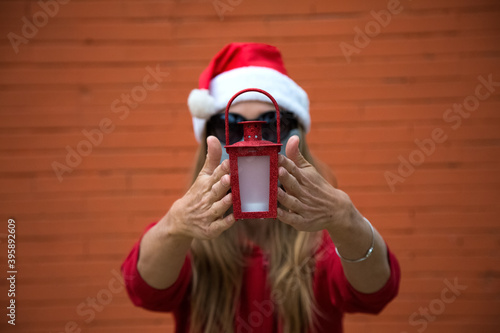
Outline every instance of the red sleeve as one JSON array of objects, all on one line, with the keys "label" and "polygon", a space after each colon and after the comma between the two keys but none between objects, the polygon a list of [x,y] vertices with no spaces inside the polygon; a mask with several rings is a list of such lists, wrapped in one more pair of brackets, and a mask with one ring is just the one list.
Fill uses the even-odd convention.
[{"label": "red sleeve", "polygon": [[317,252],[320,257],[317,261],[317,268],[320,274],[325,277],[327,281],[316,281],[324,285],[319,289],[327,288],[328,290],[323,297],[329,296],[329,303],[336,307],[342,312],[360,312],[376,314],[382,311],[385,306],[397,295],[399,289],[400,275],[400,269],[398,261],[392,252],[387,247],[388,256],[391,272],[390,277],[384,286],[375,293],[367,294],[357,291],[348,281],[344,273],[340,258],[335,254],[335,247],[328,234],[325,232],[323,244]]},{"label": "red sleeve", "polygon": [[[166,289],[157,289],[148,285],[141,276],[137,268],[137,264],[139,256],[140,243],[143,237],[133,246],[131,251],[123,263],[121,268],[125,283],[126,289],[130,298],[134,305],[155,311],[163,311],[167,312],[172,311],[179,307],[186,294],[189,290],[192,275],[190,259],[189,255],[187,256],[177,279],[174,284]],[[154,223],[147,227],[144,233],[156,224]]]}]

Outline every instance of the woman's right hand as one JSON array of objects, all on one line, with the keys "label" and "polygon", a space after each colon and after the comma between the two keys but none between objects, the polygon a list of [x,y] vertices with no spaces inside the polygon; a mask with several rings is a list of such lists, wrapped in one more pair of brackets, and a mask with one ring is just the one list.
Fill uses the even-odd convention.
[{"label": "woman's right hand", "polygon": [[206,139],[208,150],[205,163],[197,178],[191,187],[184,196],[175,202],[165,217],[168,222],[168,226],[171,234],[186,237],[200,239],[212,239],[217,237],[224,231],[231,227],[235,221],[234,216],[232,213],[225,217],[223,216],[232,204],[232,200],[231,193],[226,193],[230,189],[229,160],[225,160],[219,165],[222,152],[221,144],[217,138],[211,136]]}]

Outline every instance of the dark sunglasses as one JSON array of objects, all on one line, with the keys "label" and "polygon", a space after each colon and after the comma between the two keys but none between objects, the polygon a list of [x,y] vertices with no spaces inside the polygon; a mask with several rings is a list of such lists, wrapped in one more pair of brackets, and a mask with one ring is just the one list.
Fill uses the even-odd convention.
[{"label": "dark sunglasses", "polygon": [[[276,121],[276,111],[268,111],[259,116],[258,118],[252,120],[265,121],[266,123],[262,125],[262,136],[265,141],[277,142]],[[237,124],[240,122],[249,120],[239,114],[229,113],[228,117],[229,135],[229,145],[231,145],[242,140],[244,135],[243,130],[243,125]],[[216,137],[223,143],[225,143],[225,113],[219,113],[210,118],[207,123],[207,136],[212,135]],[[291,130],[298,128],[298,122],[296,117],[293,113],[286,111],[280,111],[280,140],[285,140],[288,136]]]}]

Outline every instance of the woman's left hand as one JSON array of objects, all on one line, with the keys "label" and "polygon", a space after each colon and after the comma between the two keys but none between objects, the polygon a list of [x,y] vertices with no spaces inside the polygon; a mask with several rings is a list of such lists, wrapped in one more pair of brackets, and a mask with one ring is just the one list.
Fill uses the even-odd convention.
[{"label": "woman's left hand", "polygon": [[344,192],[335,188],[324,179],[318,172],[302,155],[299,150],[299,136],[293,136],[288,141],[286,148],[286,154],[288,158],[282,155],[279,156],[279,179],[285,190],[278,188],[278,201],[289,210],[278,207],[278,218],[298,230],[311,232],[325,229],[332,230],[338,226],[348,224],[353,214],[357,213],[348,195]]},{"label": "woman's left hand", "polygon": [[387,251],[384,241],[375,229],[372,233],[368,224],[354,206],[348,195],[344,192],[335,188],[326,181],[311,164],[306,161],[298,149],[299,137],[293,136],[288,141],[286,148],[287,157],[279,155],[279,179],[286,191],[278,188],[278,200],[286,209],[278,208],[278,218],[298,230],[312,232],[326,229],[335,245],[341,254],[347,258],[358,259],[366,255],[371,241],[373,245],[372,255],[361,263],[350,263],[342,260],[344,274],[351,285],[361,293],[374,293],[385,285],[390,276],[391,272],[387,256]]}]

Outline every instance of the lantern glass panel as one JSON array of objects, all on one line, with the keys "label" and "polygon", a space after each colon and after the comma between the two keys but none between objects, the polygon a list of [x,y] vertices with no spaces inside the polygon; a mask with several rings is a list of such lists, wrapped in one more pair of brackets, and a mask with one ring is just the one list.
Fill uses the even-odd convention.
[{"label": "lantern glass panel", "polygon": [[270,162],[270,156],[238,156],[238,167],[239,183],[241,203],[241,212],[265,212],[269,211],[269,202]]}]

